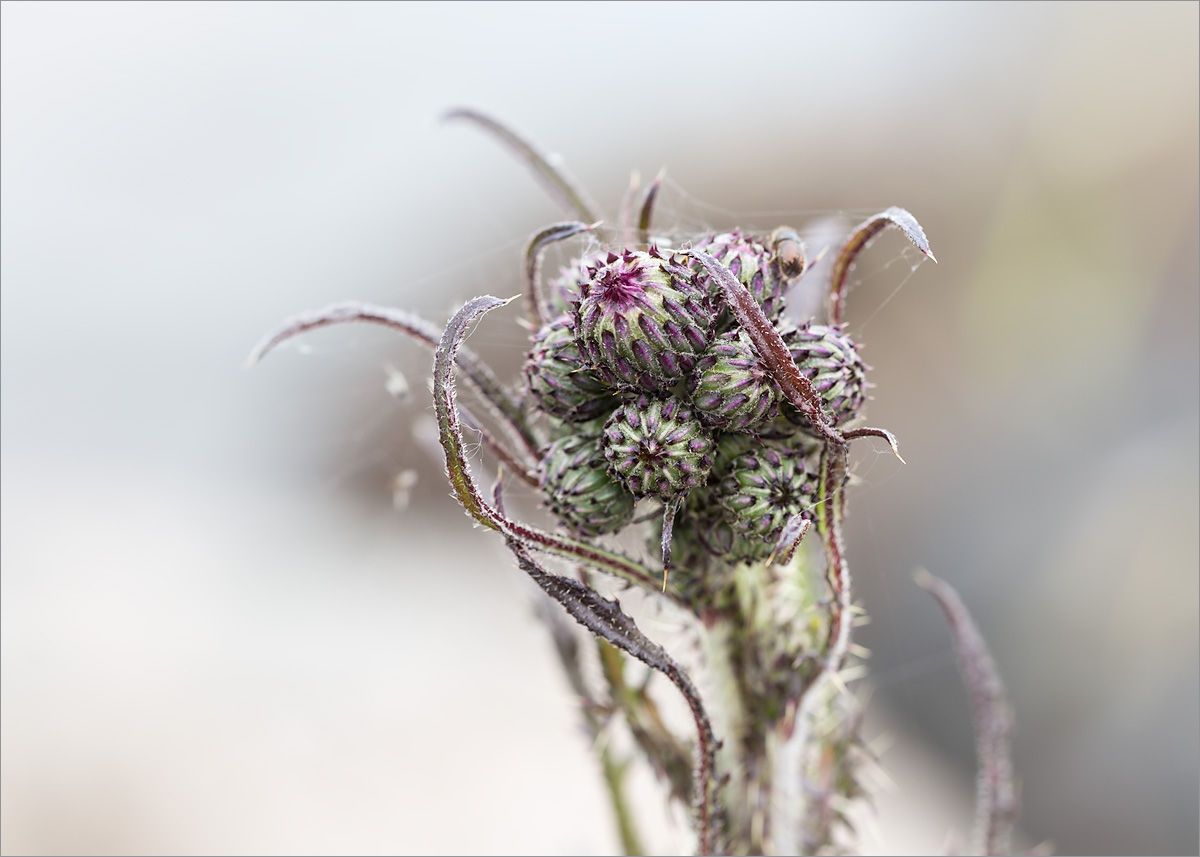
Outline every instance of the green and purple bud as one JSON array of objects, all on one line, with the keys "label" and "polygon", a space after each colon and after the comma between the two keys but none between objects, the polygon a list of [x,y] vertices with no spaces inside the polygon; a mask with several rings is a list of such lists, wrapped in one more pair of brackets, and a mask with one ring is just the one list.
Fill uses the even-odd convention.
[{"label": "green and purple bud", "polygon": [[538,476],[541,489],[553,513],[575,533],[591,537],[617,532],[630,523],[636,502],[634,496],[610,474],[600,438],[576,435],[560,439],[549,447],[539,467]]},{"label": "green and purple bud", "polygon": [[[792,230],[777,230],[777,235],[767,239],[736,232],[707,236],[695,245],[695,249],[712,256],[729,270],[737,280],[743,284],[768,318],[773,321],[780,316],[784,308],[786,295],[797,275],[793,272],[803,269],[803,251],[798,238]],[[718,309],[716,327],[717,332],[725,332],[736,326],[736,320],[724,301],[720,288],[697,260],[694,265],[698,281],[708,295],[713,306]]]},{"label": "green and purple bud", "polygon": [[779,388],[761,361],[748,336],[742,331],[731,331],[717,337],[697,363],[692,373],[690,389],[693,405],[701,421],[707,425],[733,432],[753,432],[755,428],[773,419],[777,413],[780,394]]},{"label": "green and purple bud", "polygon": [[573,317],[564,315],[544,326],[537,334],[523,369],[529,391],[542,411],[568,422],[585,422],[605,415],[619,404],[619,399],[613,390],[602,382],[588,367],[580,355],[575,340]]},{"label": "green and purple bud", "polygon": [[[837,327],[806,323],[800,327],[780,332],[800,373],[807,377],[822,398],[834,424],[843,424],[858,416],[865,400],[865,367],[858,353],[858,346]],[[811,423],[796,409],[788,405],[782,409],[789,419],[801,427],[808,427]]]},{"label": "green and purple bud", "polygon": [[714,441],[690,408],[675,398],[660,399],[644,395],[634,401],[625,403],[610,416],[604,426],[602,444],[611,470],[631,493],[637,497],[652,496],[669,499],[706,483],[713,461]]},{"label": "green and purple bud", "polygon": [[580,299],[575,311],[575,334],[580,353],[600,378],[613,386],[663,392],[687,374],[711,340],[712,314],[704,292],[697,286],[693,272],[674,257],[665,257],[653,246],[648,252],[625,250],[619,255],[610,252],[603,263],[588,269],[588,279],[581,284]]},{"label": "green and purple bud", "polygon": [[734,529],[745,536],[755,536],[773,542],[789,519],[796,514],[808,516],[814,503],[817,489],[816,466],[801,451],[765,445],[757,451],[740,456],[734,464],[729,475],[722,480],[719,491],[722,504]]}]

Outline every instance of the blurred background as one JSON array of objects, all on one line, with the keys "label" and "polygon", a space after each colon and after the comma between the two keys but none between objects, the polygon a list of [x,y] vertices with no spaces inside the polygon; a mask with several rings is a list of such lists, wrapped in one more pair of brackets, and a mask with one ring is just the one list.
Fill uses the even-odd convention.
[{"label": "blurred background", "polygon": [[[1198,488],[1200,423],[1197,4],[41,4],[2,5],[2,469],[2,772],[0,845],[5,853],[605,853],[617,847],[600,781],[526,586],[497,540],[470,528],[427,448],[429,354],[385,331],[352,327],[313,334],[246,372],[241,362],[260,335],[290,314],[351,297],[415,310],[440,324],[454,304],[478,293],[516,294],[525,239],[563,214],[504,150],[469,127],[436,122],[447,107],[469,104],[503,118],[561,156],[612,215],[631,175],[668,169],[659,217],[678,228],[799,226],[816,251],[886,205],[904,205],[921,220],[941,264],[931,265],[889,232],[870,247],[854,273],[848,318],[878,384],[869,419],[896,432],[908,464],[861,448],[847,541],[859,597],[874,620],[857,638],[872,651],[872,732],[893,781],[863,847],[878,852],[928,852],[969,827],[973,761],[970,715],[940,611],[910,580],[919,565],[956,585],[991,643],[1016,711],[1015,765],[1024,787],[1023,837],[1071,853],[1197,853],[1198,843]],[[511,313],[489,317],[470,341],[507,376],[518,371],[524,336]],[[666,827],[650,839],[668,854],[688,845]],[[384,389],[400,372],[412,390],[406,402]],[[652,783],[644,782],[646,818],[662,811]],[[394,477],[416,472],[406,507]]]}]

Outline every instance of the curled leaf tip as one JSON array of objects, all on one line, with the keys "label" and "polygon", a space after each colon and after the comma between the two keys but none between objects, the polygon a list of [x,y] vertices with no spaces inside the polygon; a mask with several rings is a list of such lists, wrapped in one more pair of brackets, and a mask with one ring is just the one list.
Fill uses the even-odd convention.
[{"label": "curled leaf tip", "polygon": [[853,267],[856,259],[876,235],[889,226],[897,227],[919,251],[936,262],[923,229],[913,215],[903,208],[891,207],[860,224],[851,234],[841,249],[835,261],[831,274],[828,298],[831,324],[839,324],[843,317],[848,274]]},{"label": "curled leaf tip", "polygon": [[848,440],[860,437],[877,437],[885,440],[888,444],[892,453],[902,464],[906,464],[905,460],[900,454],[898,450],[898,444],[895,437],[891,432],[884,429],[866,427],[854,430],[845,433],[844,437]]}]

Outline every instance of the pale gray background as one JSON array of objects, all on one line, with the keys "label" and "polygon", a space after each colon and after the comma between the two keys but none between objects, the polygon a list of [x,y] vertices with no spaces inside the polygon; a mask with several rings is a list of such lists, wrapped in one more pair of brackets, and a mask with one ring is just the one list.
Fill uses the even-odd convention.
[{"label": "pale gray background", "polygon": [[[966,829],[971,723],[939,613],[909,579],[918,564],[954,582],[977,615],[1012,691],[1028,841],[1052,838],[1063,853],[1193,853],[1198,849],[1197,242],[1197,4],[470,5],[5,3],[2,9],[2,786],[4,852],[604,852],[615,847],[598,778],[522,582],[494,539],[470,529],[411,430],[427,413],[427,354],[377,329],[320,333],[245,373],[240,364],[259,335],[288,314],[349,297],[408,307],[441,321],[453,303],[478,293],[515,294],[522,242],[561,213],[505,152],[468,128],[435,123],[443,109],[465,103],[501,116],[562,155],[611,213],[632,170],[669,169],[662,216],[683,226],[794,225],[835,238],[863,214],[897,203],[918,215],[942,264],[924,264],[894,235],[879,240],[860,264],[849,317],[878,385],[869,416],[899,435],[908,466],[863,450],[848,539],[859,594],[875,621],[858,638],[874,650],[875,708],[896,744],[884,757],[898,783],[869,848],[936,850],[948,828]],[[523,348],[512,314],[488,319],[471,342],[511,374]],[[421,476],[407,513],[392,509],[391,478],[408,467]],[[384,391],[387,364],[407,373],[415,398],[400,406]],[[687,844],[660,830],[654,842],[667,851]]]}]

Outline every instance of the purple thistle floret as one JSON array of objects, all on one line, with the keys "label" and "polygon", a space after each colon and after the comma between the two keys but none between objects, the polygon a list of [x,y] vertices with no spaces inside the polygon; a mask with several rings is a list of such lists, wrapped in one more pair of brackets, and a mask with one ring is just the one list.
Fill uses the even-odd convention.
[{"label": "purple thistle floret", "polygon": [[780,394],[779,388],[761,361],[749,337],[740,331],[732,331],[718,337],[701,358],[692,372],[690,387],[693,405],[701,420],[707,425],[735,432],[750,432],[776,416]]},{"label": "purple thistle floret", "polygon": [[703,291],[696,284],[694,274],[676,259],[663,256],[655,247],[646,252],[626,250],[619,255],[610,252],[604,263],[588,270],[588,279],[581,284],[581,296],[575,312],[576,340],[581,355],[600,378],[614,386],[640,390],[665,391],[690,371],[711,340],[712,314]]},{"label": "purple thistle floret", "polygon": [[656,496],[667,500],[706,483],[713,461],[714,441],[688,407],[675,398],[659,399],[644,395],[637,400],[624,404],[611,415],[604,425],[602,443],[610,469],[635,496]]}]

